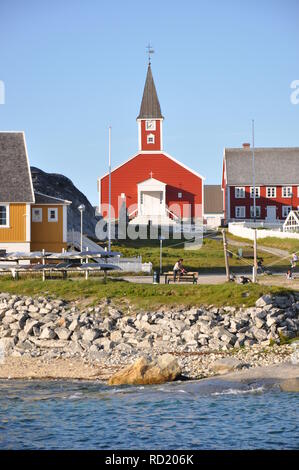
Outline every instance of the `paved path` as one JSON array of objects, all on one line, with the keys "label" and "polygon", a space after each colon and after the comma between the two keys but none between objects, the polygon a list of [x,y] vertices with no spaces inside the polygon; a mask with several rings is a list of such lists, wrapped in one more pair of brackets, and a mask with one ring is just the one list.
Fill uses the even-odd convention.
[{"label": "paved path", "polygon": [[[291,259],[291,256],[287,250],[277,249],[279,248],[268,247],[262,246],[258,244],[258,250],[261,251],[269,253],[282,258],[284,257],[288,257],[288,255]],[[243,242],[235,240],[231,240],[228,236],[227,238],[228,242],[230,245],[244,247],[242,246],[251,247],[254,245],[247,242]]]}]

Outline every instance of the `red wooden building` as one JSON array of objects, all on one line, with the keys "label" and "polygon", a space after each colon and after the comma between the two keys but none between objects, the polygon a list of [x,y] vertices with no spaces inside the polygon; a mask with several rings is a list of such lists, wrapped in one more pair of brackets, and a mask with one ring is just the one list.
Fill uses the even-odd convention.
[{"label": "red wooden building", "polygon": [[[202,217],[203,211],[203,178],[198,172],[194,171],[168,154],[163,149],[163,118],[153,78],[150,64],[149,63],[140,111],[137,118],[138,130],[138,152],[122,164],[112,170],[111,175],[111,195],[112,217],[117,220],[119,216],[119,210],[125,206],[130,220],[132,224],[147,224],[150,220],[153,224],[162,225],[170,225],[179,219],[188,220]],[[98,180],[99,184],[99,205],[101,214],[106,218],[108,213],[109,193],[109,175],[107,174]]]},{"label": "red wooden building", "polygon": [[256,220],[262,220],[272,224],[283,223],[291,210],[297,210],[299,206],[299,148],[255,148],[254,168],[253,165],[253,154],[249,144],[243,144],[243,148],[226,148],[224,151],[222,185],[224,201],[224,214],[226,222],[243,220],[254,221],[254,209],[253,168],[255,175],[256,213]]}]

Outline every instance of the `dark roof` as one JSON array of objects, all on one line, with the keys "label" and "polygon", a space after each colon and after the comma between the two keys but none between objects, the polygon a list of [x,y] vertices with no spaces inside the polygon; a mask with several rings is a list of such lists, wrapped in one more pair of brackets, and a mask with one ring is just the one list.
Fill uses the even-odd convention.
[{"label": "dark roof", "polygon": [[150,63],[148,67],[147,75],[141,104],[139,116],[138,115],[137,119],[158,118],[163,118],[161,111],[160,105],[157,94],[153,78]]},{"label": "dark roof", "polygon": [[[291,148],[255,148],[255,185],[299,185],[299,147]],[[253,179],[252,148],[226,148],[224,152],[224,156],[226,164],[227,185],[253,185]]]},{"label": "dark roof", "polygon": [[30,203],[34,202],[34,198],[33,189],[29,164],[26,151],[25,137],[23,132],[0,132],[0,202],[19,202]]},{"label": "dark roof", "polygon": [[223,212],[223,193],[221,187],[221,185],[205,185],[204,188],[204,213],[207,214],[222,214]]},{"label": "dark roof", "polygon": [[71,201],[66,200],[51,196],[40,193],[35,191],[35,203],[38,204],[50,204],[63,205],[67,204],[67,205],[71,204]]}]

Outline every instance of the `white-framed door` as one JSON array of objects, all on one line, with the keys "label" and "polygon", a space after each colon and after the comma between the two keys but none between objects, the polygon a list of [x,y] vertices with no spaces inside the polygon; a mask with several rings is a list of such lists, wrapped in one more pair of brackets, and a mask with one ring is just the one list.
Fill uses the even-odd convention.
[{"label": "white-framed door", "polygon": [[161,191],[142,191],[141,198],[141,214],[144,215],[151,216],[160,215],[164,212],[162,212],[163,202],[163,192]]},{"label": "white-framed door", "polygon": [[275,222],[276,220],[276,206],[267,206],[266,209],[266,220],[269,222]]}]

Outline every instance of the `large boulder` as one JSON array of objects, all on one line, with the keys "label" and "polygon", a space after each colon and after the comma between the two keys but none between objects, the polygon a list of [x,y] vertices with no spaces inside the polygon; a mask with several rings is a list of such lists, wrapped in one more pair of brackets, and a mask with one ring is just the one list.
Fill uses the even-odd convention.
[{"label": "large boulder", "polygon": [[110,385],[120,385],[124,384],[133,385],[142,384],[140,385],[159,384],[175,380],[175,379],[181,375],[181,369],[176,359],[171,354],[165,354],[155,359],[150,360],[144,357],[139,358],[135,363],[116,373],[111,377],[108,383]]},{"label": "large boulder", "polygon": [[287,392],[299,392],[299,377],[295,377],[297,378],[293,378],[287,379],[281,382],[280,385],[281,390]]},{"label": "large boulder", "polygon": [[238,359],[232,357],[230,358],[223,358],[216,361],[214,363],[212,366],[213,371],[221,375],[224,374],[240,369],[244,366],[243,365]]}]

